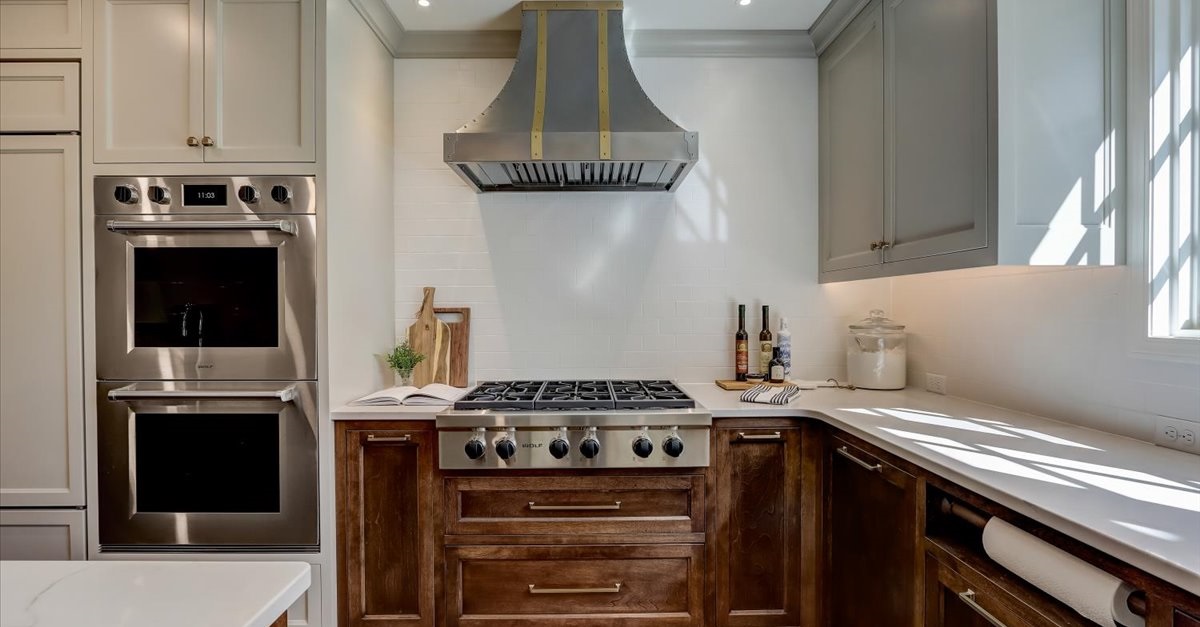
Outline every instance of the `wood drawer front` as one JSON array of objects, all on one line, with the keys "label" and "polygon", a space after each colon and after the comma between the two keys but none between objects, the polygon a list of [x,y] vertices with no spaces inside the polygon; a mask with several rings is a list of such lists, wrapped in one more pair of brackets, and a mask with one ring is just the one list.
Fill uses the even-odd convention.
[{"label": "wood drawer front", "polygon": [[679,545],[601,546],[457,547],[446,550],[447,625],[571,625],[605,626],[610,625],[698,626],[703,624],[703,544]]},{"label": "wood drawer front", "polygon": [[975,567],[949,556],[939,558],[927,551],[925,576],[926,616],[925,627],[991,627],[991,623],[983,613],[989,614],[1008,627],[1085,627],[1093,624],[1071,610],[1053,601],[1042,591],[1034,589],[997,566],[995,573],[982,572]]},{"label": "wood drawer front", "polygon": [[503,478],[455,478],[446,481],[447,534],[627,534],[703,532],[704,527],[704,481],[702,475],[686,476],[636,477],[525,477]]},{"label": "wood drawer front", "polygon": [[0,132],[37,132],[50,133],[76,131],[80,130],[80,76],[79,64],[75,62],[53,62],[41,63],[19,62],[2,62],[0,66]]}]

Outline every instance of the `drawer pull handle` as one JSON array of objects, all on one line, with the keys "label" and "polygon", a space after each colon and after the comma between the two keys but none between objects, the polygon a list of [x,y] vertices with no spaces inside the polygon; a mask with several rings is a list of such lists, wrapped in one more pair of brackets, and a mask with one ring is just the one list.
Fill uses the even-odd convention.
[{"label": "drawer pull handle", "polygon": [[736,439],[748,441],[754,440],[763,441],[773,441],[782,440],[781,433],[782,432],[776,431],[771,434],[747,434],[743,432],[738,432]]},{"label": "drawer pull handle", "polygon": [[969,607],[990,624],[996,627],[1008,627],[1005,624],[976,602],[976,592],[970,588],[958,595],[962,602]]},{"label": "drawer pull handle", "polygon": [[530,594],[615,594],[620,593],[623,584],[618,582],[611,587],[603,588],[537,588],[535,584],[528,584],[528,589]]},{"label": "drawer pull handle", "polygon": [[843,446],[836,449],[839,454],[865,469],[872,472],[880,472],[884,466],[881,463],[871,464],[860,459],[849,452],[846,446]]},{"label": "drawer pull handle", "polygon": [[530,510],[539,511],[584,511],[607,510],[619,510],[621,507],[621,501],[615,501],[611,504],[585,505],[540,505],[533,501],[529,501],[528,506]]},{"label": "drawer pull handle", "polygon": [[393,437],[381,436],[377,436],[373,434],[367,434],[367,442],[387,443],[398,442],[411,442],[411,435],[406,435]]}]

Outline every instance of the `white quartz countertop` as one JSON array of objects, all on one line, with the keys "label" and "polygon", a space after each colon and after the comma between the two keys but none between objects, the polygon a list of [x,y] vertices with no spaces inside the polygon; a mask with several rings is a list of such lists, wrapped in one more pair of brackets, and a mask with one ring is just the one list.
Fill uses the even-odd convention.
[{"label": "white quartz countertop", "polygon": [[0,627],[163,627],[269,627],[310,587],[310,565],[298,562],[1,561],[0,566]]},{"label": "white quartz countertop", "polygon": [[[805,391],[788,406],[775,406],[740,402],[738,392],[729,392],[710,384],[679,384],[715,417],[806,417],[820,420],[1169,582],[1200,595],[1200,457],[1135,440],[959,398],[937,395],[914,389],[893,392],[823,388]],[[334,411],[334,420],[432,420],[440,408],[377,408],[345,407]]]}]

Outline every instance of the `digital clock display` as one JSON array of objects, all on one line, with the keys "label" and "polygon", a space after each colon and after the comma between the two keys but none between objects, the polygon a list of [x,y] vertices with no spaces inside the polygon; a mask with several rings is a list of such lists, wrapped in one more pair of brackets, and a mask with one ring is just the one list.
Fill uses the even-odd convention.
[{"label": "digital clock display", "polygon": [[227,187],[222,184],[194,184],[190,185],[184,184],[183,189],[183,206],[224,206],[228,205],[227,196]]}]

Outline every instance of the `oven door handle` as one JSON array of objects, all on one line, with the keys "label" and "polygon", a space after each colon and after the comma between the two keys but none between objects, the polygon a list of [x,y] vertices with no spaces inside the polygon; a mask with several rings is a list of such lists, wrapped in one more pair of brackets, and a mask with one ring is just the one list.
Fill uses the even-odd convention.
[{"label": "oven door handle", "polygon": [[295,235],[298,230],[295,222],[289,220],[245,221],[132,221],[110,220],[106,223],[108,230],[115,232],[160,231],[277,231],[291,235]]},{"label": "oven door handle", "polygon": [[297,394],[295,386],[289,386],[275,390],[155,390],[136,389],[132,385],[109,391],[108,396],[109,401],[121,401],[155,399],[185,400],[198,399],[250,399],[254,400],[271,399],[276,399],[283,402],[291,402],[295,400]]}]

